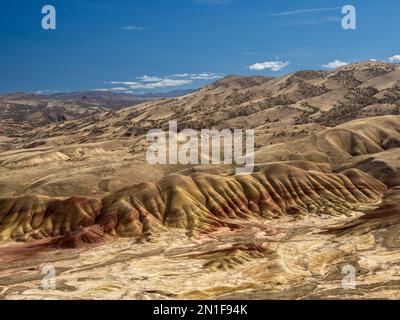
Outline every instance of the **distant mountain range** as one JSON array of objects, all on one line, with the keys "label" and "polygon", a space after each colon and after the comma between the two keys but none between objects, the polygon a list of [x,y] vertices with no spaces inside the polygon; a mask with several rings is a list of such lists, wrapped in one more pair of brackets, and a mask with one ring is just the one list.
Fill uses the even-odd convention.
[{"label": "distant mountain range", "polygon": [[56,93],[45,95],[20,92],[0,95],[0,134],[10,135],[14,135],[33,128],[39,126],[71,120],[78,119],[96,114],[100,112],[111,111],[116,111],[128,107],[132,107],[145,101],[176,97],[188,94],[196,90],[176,90],[171,92],[161,93],[153,93],[136,95],[127,93],[121,93],[93,91],[86,91],[66,93]]},{"label": "distant mountain range", "polygon": [[81,91],[68,93],[64,92],[49,94],[39,96],[47,97],[52,99],[61,100],[101,100],[130,101],[138,99],[156,99],[169,98],[183,96],[196,91],[196,89],[185,89],[183,90],[176,90],[165,92],[157,92],[140,94],[124,93],[123,92],[119,93],[107,91]]}]

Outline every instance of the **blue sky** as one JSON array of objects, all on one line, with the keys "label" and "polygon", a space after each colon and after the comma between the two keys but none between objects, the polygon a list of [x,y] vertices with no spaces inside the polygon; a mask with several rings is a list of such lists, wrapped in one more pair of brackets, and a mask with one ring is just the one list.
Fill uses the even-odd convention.
[{"label": "blue sky", "polygon": [[[113,90],[117,92],[134,92],[165,91],[188,88],[195,88],[230,74],[248,75],[253,74],[276,76],[302,69],[321,69],[337,65],[328,63],[338,60],[347,63],[371,59],[386,60],[400,54],[399,31],[400,0],[367,1],[363,0],[335,1],[253,0],[25,0],[1,0],[0,7],[0,93],[18,91],[39,92],[90,90]],[[341,6],[352,4],[357,10],[357,30],[344,30],[341,26]],[[54,5],[57,11],[57,30],[42,30],[41,23],[42,17],[41,8],[47,4]]]}]

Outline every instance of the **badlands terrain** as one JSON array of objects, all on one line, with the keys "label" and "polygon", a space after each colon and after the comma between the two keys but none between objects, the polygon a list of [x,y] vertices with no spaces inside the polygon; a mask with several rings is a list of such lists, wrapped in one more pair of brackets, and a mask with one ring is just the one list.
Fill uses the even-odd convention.
[{"label": "badlands terrain", "polygon": [[[303,71],[277,78],[229,76],[192,93],[177,97],[137,97],[130,95],[75,94],[48,96],[13,94],[0,96],[0,299],[362,299],[400,299],[400,65],[380,62],[361,62],[329,71]],[[150,165],[146,160],[146,132],[157,127],[166,131],[170,120],[177,120],[179,129],[255,129],[255,169],[251,175],[235,175],[234,165]],[[43,269],[46,265],[54,266],[57,274],[55,290],[42,289]],[[355,271],[355,289],[342,286],[348,267]]]}]

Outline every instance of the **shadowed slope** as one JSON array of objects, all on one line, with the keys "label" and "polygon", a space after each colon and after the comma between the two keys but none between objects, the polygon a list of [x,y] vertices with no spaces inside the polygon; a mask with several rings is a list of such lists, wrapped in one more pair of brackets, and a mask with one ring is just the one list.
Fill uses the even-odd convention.
[{"label": "shadowed slope", "polygon": [[371,155],[365,155],[354,158],[345,163],[338,166],[336,170],[339,171],[349,168],[357,168],[367,173],[373,177],[386,184],[390,188],[400,186],[400,148],[396,148],[379,153]]},{"label": "shadowed slope", "polygon": [[92,225],[101,208],[101,201],[82,197],[60,198],[52,198],[40,196],[32,196],[28,197],[16,197],[0,199],[0,240],[7,240],[11,239],[20,240],[26,240],[30,237],[37,239],[45,237],[54,237],[63,235],[70,231],[75,229],[80,226],[84,227]]},{"label": "shadowed slope", "polygon": [[372,232],[376,234],[380,232],[380,238],[386,240],[385,245],[387,245],[391,242],[396,241],[396,248],[400,248],[400,242],[398,239],[398,234],[400,230],[400,188],[396,188],[385,195],[381,204],[377,209],[373,210],[362,216],[341,226],[330,228],[328,232],[340,235],[345,235],[349,236],[354,235],[360,235]]}]

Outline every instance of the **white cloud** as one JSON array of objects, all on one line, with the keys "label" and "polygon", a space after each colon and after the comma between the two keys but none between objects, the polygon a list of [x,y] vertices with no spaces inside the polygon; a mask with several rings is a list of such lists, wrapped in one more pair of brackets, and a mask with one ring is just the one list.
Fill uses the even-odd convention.
[{"label": "white cloud", "polygon": [[389,58],[389,60],[390,62],[395,63],[400,63],[400,55],[395,55]]},{"label": "white cloud", "polygon": [[249,69],[255,71],[259,71],[263,70],[268,69],[272,71],[279,71],[289,65],[289,62],[277,61],[265,61],[267,62],[257,63],[249,66]]},{"label": "white cloud", "polygon": [[222,78],[223,75],[220,74],[203,72],[204,73],[179,73],[172,75],[172,77],[179,78],[187,78],[191,80],[209,80],[218,79]]},{"label": "white cloud", "polygon": [[152,76],[144,75],[140,77],[138,77],[136,78],[144,82],[157,82],[162,80],[162,78],[156,76]]},{"label": "white cloud", "polygon": [[[41,95],[42,94],[52,94],[61,92],[63,91],[57,90],[49,90],[45,89],[47,90],[40,90],[35,92],[35,94]],[[69,90],[64,90],[64,92],[67,91]]]},{"label": "white cloud", "polygon": [[201,73],[199,74],[192,74],[190,75],[190,79],[195,80],[208,80],[219,79],[223,76],[212,73]]},{"label": "white cloud", "polygon": [[113,91],[125,91],[130,90],[124,87],[115,87],[110,89]]},{"label": "white cloud", "polygon": [[189,77],[189,73],[179,73],[172,75],[175,77],[182,78]]},{"label": "white cloud", "polygon": [[104,89],[96,89],[103,91],[119,91],[128,92],[132,90],[143,89],[147,90],[156,89],[161,89],[171,87],[177,87],[187,85],[192,83],[196,81],[201,81],[217,79],[221,78],[223,74],[219,74],[208,72],[204,72],[200,73],[178,73],[168,76],[163,77],[157,76],[144,75],[136,78],[138,81],[118,81],[104,82],[115,86],[114,88]]},{"label": "white cloud", "polygon": [[326,8],[320,8],[304,9],[289,11],[272,14],[271,16],[284,16],[295,15],[311,13],[319,12],[334,11],[338,10],[341,8],[339,7],[330,7]]},{"label": "white cloud", "polygon": [[125,85],[129,86],[130,85],[134,85],[139,84],[139,82],[123,81],[112,81],[107,83],[110,83],[108,84],[119,85]]},{"label": "white cloud", "polygon": [[337,60],[333,60],[335,61],[332,61],[326,64],[322,65],[323,68],[334,69],[347,65],[348,65],[348,63],[343,61]]},{"label": "white cloud", "polygon": [[124,26],[126,27],[122,27],[121,30],[128,31],[146,31],[147,29],[147,28],[140,26]]},{"label": "white cloud", "polygon": [[122,87],[114,87],[112,88],[100,88],[91,90],[91,91],[102,92],[111,92],[113,91],[118,92],[131,93],[128,88]]},{"label": "white cloud", "polygon": [[131,90],[132,89],[151,89],[162,88],[171,87],[182,86],[184,85],[193,83],[193,80],[189,80],[185,79],[186,80],[166,79],[162,79],[162,80],[155,82],[151,82],[138,84],[129,86]]}]

